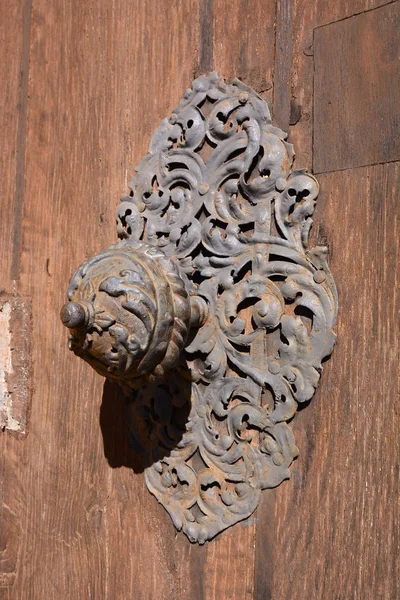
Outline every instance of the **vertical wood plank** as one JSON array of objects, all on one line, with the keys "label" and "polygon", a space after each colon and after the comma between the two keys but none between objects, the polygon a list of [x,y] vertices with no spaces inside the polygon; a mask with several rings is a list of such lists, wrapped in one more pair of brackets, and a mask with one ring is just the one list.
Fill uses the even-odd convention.
[{"label": "vertical wood plank", "polygon": [[312,149],[313,139],[312,135],[313,107],[313,82],[314,70],[313,55],[314,51],[313,42],[313,33],[315,28],[352,16],[388,3],[388,0],[354,0],[350,3],[346,0],[338,0],[334,2],[302,0],[292,0],[293,6],[293,25],[292,50],[293,54],[291,84],[291,97],[296,106],[297,115],[290,130],[290,141],[295,145],[298,167],[312,169]]},{"label": "vertical wood plank", "polygon": [[[24,180],[25,138],[25,121],[27,102],[27,87],[29,63],[30,0],[15,0],[0,2],[0,51],[2,58],[0,65],[0,79],[2,83],[2,93],[0,97],[0,169],[2,180],[0,232],[0,257],[1,291],[11,294],[15,291],[14,278],[18,277],[17,269],[13,269],[13,257],[18,255],[19,247],[14,241],[18,236],[19,223],[15,216],[21,201],[21,184]],[[8,596],[15,580],[18,559],[19,539],[19,530],[13,506],[8,504],[4,489],[6,464],[8,457],[8,435],[0,431],[0,595]],[[16,223],[17,231],[13,228]]]},{"label": "vertical wood plank", "polygon": [[262,492],[259,504],[257,508],[256,515],[255,563],[254,578],[254,599],[273,600],[274,585],[275,539],[275,514],[276,492],[274,489],[269,489]]},{"label": "vertical wood plank", "polygon": [[273,79],[275,7],[275,0],[234,0],[229,3],[229,8],[224,0],[214,0],[214,60],[215,68],[221,76],[229,78],[237,77],[249,85],[270,102]]},{"label": "vertical wood plank", "polygon": [[276,43],[274,73],[273,110],[274,123],[281,128],[284,132],[289,132],[291,88],[290,82],[292,59],[292,18],[293,4],[292,0],[277,0],[277,6],[276,29]]},{"label": "vertical wood plank", "polygon": [[277,497],[274,596],[277,600],[298,600],[311,597],[347,599],[390,600],[399,596],[399,572],[398,554],[400,517],[399,506],[399,413],[397,409],[399,349],[397,326],[400,312],[397,260],[399,248],[399,222],[395,219],[400,181],[400,165],[396,163],[319,176],[322,190],[314,237],[322,244],[328,238],[330,247],[330,264],[338,285],[340,304],[337,344],[332,358],[325,367],[319,390],[310,405],[298,415],[294,428],[300,451],[293,481],[277,489]]},{"label": "vertical wood plank", "polygon": [[206,74],[213,69],[214,53],[214,13],[213,0],[201,0],[200,3],[199,18],[200,24],[199,47],[199,60],[198,75]]},{"label": "vertical wood plank", "polygon": [[[329,262],[338,285],[340,304],[337,345],[332,358],[326,363],[320,387],[310,405],[298,413],[292,425],[301,454],[292,467],[292,479],[276,489],[273,600],[316,598],[355,599],[395,598],[399,595],[397,554],[399,542],[398,461],[398,414],[392,401],[398,391],[394,374],[398,360],[398,343],[390,331],[398,316],[398,299],[394,290],[397,284],[394,268],[398,234],[395,200],[399,190],[398,164],[320,176],[321,190],[315,221],[314,242],[330,245]],[[291,123],[290,140],[295,146],[297,167],[312,167],[312,141],[313,93],[313,28],[372,9],[387,2],[324,3],[295,0],[293,4],[293,29],[292,100],[298,107],[297,120],[286,114]]]},{"label": "vertical wood plank", "polygon": [[[70,275],[84,258],[115,240],[114,209],[132,174],[132,168],[146,151],[154,125],[178,102],[198,63],[197,2],[130,3],[106,2],[88,3],[36,0],[33,7],[26,171],[26,199],[23,211],[20,291],[33,298],[34,392],[29,436],[23,441],[8,437],[5,469],[4,520],[4,544],[11,555],[7,563],[11,598],[94,598],[147,597],[178,598],[180,582],[176,575],[179,560],[174,547],[175,532],[168,516],[146,490],[142,474],[134,474],[127,464],[113,470],[105,459],[99,418],[104,382],[67,351],[66,334],[58,319],[58,307],[62,305]],[[110,413],[112,421],[120,418]]]},{"label": "vertical wood plank", "polygon": [[[212,27],[214,34],[213,51],[214,67],[220,75],[230,80],[237,77],[249,85],[270,102],[273,77],[275,0],[264,2],[257,0],[235,0],[229,3],[229,7],[221,0],[213,0],[213,23]],[[257,515],[252,515],[249,519],[224,532],[208,545],[204,567],[205,599],[214,600],[221,598],[229,598],[233,600],[240,600],[254,597],[255,548]],[[265,523],[260,519],[262,528]]]},{"label": "vertical wood plank", "polygon": [[400,160],[400,140],[398,134],[400,118],[400,105],[396,91],[400,86],[400,49],[399,40],[400,18],[400,3],[396,2],[317,29],[314,35],[314,51],[315,71],[314,84],[316,101],[314,108],[314,152],[313,163],[315,172],[324,172]]},{"label": "vertical wood plank", "polygon": [[20,217],[24,193],[24,172],[27,102],[31,8],[31,0],[3,1],[0,6],[0,45],[2,60],[0,64],[0,79],[3,83],[3,89],[0,100],[0,168],[2,175],[2,190],[0,230],[0,243],[1,261],[0,266],[2,291],[13,293],[13,280],[18,279]]}]

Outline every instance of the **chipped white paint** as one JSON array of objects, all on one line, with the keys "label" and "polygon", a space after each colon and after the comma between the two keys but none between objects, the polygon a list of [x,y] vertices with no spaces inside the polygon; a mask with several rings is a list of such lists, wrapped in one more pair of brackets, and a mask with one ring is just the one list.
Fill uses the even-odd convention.
[{"label": "chipped white paint", "polygon": [[31,313],[29,299],[20,297],[16,294],[9,296],[2,294],[0,298],[0,430],[9,430],[22,434],[26,434],[28,407],[28,396],[30,372],[30,323]]},{"label": "chipped white paint", "polygon": [[0,427],[3,428],[19,429],[19,423],[15,422],[13,427],[9,425],[13,425],[13,420],[11,416],[11,397],[7,385],[7,378],[12,372],[11,334],[11,329],[10,325],[11,319],[11,307],[10,303],[6,301],[0,308]]}]

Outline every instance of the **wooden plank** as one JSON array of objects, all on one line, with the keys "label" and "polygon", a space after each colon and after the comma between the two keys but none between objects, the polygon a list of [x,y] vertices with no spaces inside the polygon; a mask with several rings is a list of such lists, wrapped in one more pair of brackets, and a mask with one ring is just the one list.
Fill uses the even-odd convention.
[{"label": "wooden plank", "polygon": [[275,538],[275,514],[276,492],[274,489],[269,489],[262,492],[259,504],[257,508],[256,515],[255,561],[254,580],[254,599],[272,600],[274,587],[274,568]]},{"label": "wooden plank", "polygon": [[[4,499],[3,545],[7,549],[5,570],[10,599],[43,598],[178,598],[180,582],[176,576],[179,557],[174,554],[175,531],[167,514],[146,490],[142,474],[134,474],[128,463],[113,469],[106,460],[99,421],[104,381],[66,350],[66,334],[59,322],[58,307],[62,305],[70,275],[84,258],[115,240],[114,209],[132,174],[132,168],[146,151],[154,126],[178,102],[197,65],[197,2],[112,2],[88,3],[35,0],[33,9],[26,173],[27,196],[23,212],[20,290],[33,299],[33,331],[34,393],[28,437],[24,441],[8,436]],[[110,412],[109,428],[125,435],[118,425],[120,415]],[[111,401],[106,391],[103,404]]]},{"label": "wooden plank", "polygon": [[213,52],[214,30],[213,5],[213,0],[203,0],[200,2],[199,13],[200,28],[199,43],[199,60],[198,75],[206,74],[212,71],[214,58]]},{"label": "wooden plank", "polygon": [[276,43],[274,73],[273,110],[274,123],[281,128],[284,132],[289,132],[291,91],[290,82],[292,59],[292,18],[293,4],[292,0],[278,0],[277,5],[276,28]]},{"label": "wooden plank", "polygon": [[254,516],[227,530],[207,546],[207,558],[205,568],[205,579],[207,593],[204,599],[215,600],[222,598],[250,600],[254,597],[254,570],[255,522]]},{"label": "wooden plank", "polygon": [[[386,343],[399,301],[395,299],[393,267],[397,237],[396,224],[386,216],[396,214],[395,198],[398,193],[398,167],[391,165],[319,177],[322,187],[315,221],[314,240],[330,246],[330,263],[340,291],[339,338],[333,357],[325,366],[320,388],[310,405],[297,415],[293,425],[300,456],[292,467],[292,479],[277,488],[274,523],[272,598],[276,600],[315,598],[356,599],[394,598],[399,596],[397,555],[399,541],[398,468],[398,443],[395,432],[398,427],[398,416],[392,408],[385,410],[396,386],[395,379],[387,374],[395,370],[399,345],[392,347],[390,361]],[[290,141],[295,144],[297,166],[312,167],[313,68],[313,29],[387,2],[328,3],[299,0],[293,3],[293,34],[292,99],[299,107],[299,117],[290,129]],[[370,321],[376,333],[368,350]],[[256,556],[257,569],[262,555],[262,546]],[[373,373],[384,372],[380,379],[378,385]],[[378,432],[386,427],[384,436],[377,440]],[[391,458],[382,459],[387,447]]]},{"label": "wooden plank", "polygon": [[275,1],[271,0],[232,0],[229,5],[223,0],[214,0],[214,65],[220,75],[229,78],[237,77],[249,85],[266,99],[270,101],[273,79],[274,43]]},{"label": "wooden plank", "polygon": [[[220,75],[230,79],[237,76],[250,85],[265,97],[270,98],[273,63],[274,16],[275,8],[274,2],[270,1],[267,8],[258,1],[253,0],[246,2],[235,1],[229,4],[229,19],[227,19],[226,4],[220,1],[214,2],[206,1],[201,4],[200,56],[198,73],[203,73],[214,68]],[[175,541],[181,559],[177,566],[177,575],[181,583],[181,598],[197,598],[210,600],[223,597],[233,599],[252,598],[254,593],[254,574],[255,528],[256,520],[254,516],[248,520],[225,532],[203,548],[193,546],[180,534]],[[265,19],[265,10],[269,15],[269,19]]]},{"label": "wooden plank", "polygon": [[18,279],[19,239],[21,209],[24,193],[24,173],[28,76],[29,64],[29,47],[31,8],[30,0],[3,1],[0,5],[0,45],[2,60],[0,64],[0,80],[4,83],[0,101],[0,164],[2,176],[2,217],[0,223],[1,289],[9,293],[13,292],[13,280]]},{"label": "wooden plank", "polygon": [[295,145],[298,167],[312,169],[313,119],[313,86],[314,66],[313,55],[314,51],[313,42],[314,29],[352,16],[388,3],[388,0],[354,0],[350,3],[346,0],[337,0],[333,2],[326,2],[326,0],[293,0],[293,21],[292,44],[293,55],[291,85],[291,99],[295,103],[297,115],[290,130],[290,141]]},{"label": "wooden plank", "polygon": [[[223,0],[213,0],[213,53],[214,67],[220,75],[231,80],[236,76],[254,89],[270,102],[271,97],[273,73],[275,1],[262,2],[255,0],[234,0],[227,5]],[[214,600],[222,598],[237,600],[254,597],[255,544],[257,517],[254,515],[247,520],[224,532],[206,547],[206,556],[203,567],[204,579],[203,597],[207,600]],[[265,524],[261,520],[261,528]]]},{"label": "wooden plank", "polygon": [[[17,235],[13,225],[18,221],[15,217],[17,207],[21,201],[21,182],[23,183],[25,153],[24,149],[29,53],[30,2],[22,0],[0,2],[0,48],[2,59],[0,63],[0,79],[3,85],[0,100],[0,166],[2,181],[0,233],[0,255],[1,291],[13,294],[15,286],[13,279],[18,275],[13,266],[13,258],[19,250],[18,244],[13,243]],[[0,596],[5,595],[14,583],[18,554],[18,526],[15,521],[13,506],[8,505],[4,496],[4,489],[8,436],[0,430]]]},{"label": "wooden plank", "polygon": [[400,51],[398,42],[400,25],[400,3],[397,2],[315,30],[314,39],[315,78],[314,82],[315,96],[314,119],[314,172],[324,172],[398,160],[400,156],[400,139],[399,135],[400,105],[397,92],[400,86]]},{"label": "wooden plank", "polygon": [[274,600],[317,598],[388,600],[399,597],[400,566],[398,558],[400,516],[399,505],[399,412],[397,408],[399,351],[398,330],[399,303],[398,286],[399,223],[396,219],[400,181],[400,164],[393,163],[320,176],[321,192],[314,233],[315,242],[329,243],[330,253],[329,262],[338,286],[340,302],[337,344],[332,358],[325,366],[320,387],[310,405],[297,416],[293,425],[300,453],[294,472],[294,479],[277,489],[276,514],[276,542],[274,550]]}]

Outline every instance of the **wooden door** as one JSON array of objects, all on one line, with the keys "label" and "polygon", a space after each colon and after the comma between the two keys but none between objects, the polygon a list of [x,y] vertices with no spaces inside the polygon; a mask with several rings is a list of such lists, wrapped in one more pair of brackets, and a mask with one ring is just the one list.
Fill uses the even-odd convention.
[{"label": "wooden door", "polygon": [[[2,107],[1,120],[2,193],[0,226],[2,310],[1,377],[1,424],[0,597],[15,600],[73,599],[258,600],[393,600],[400,597],[399,528],[398,282],[397,277],[399,169],[400,75],[399,50],[400,2],[381,0],[328,1],[324,0],[92,0],[3,0],[0,6]],[[171,111],[194,76],[215,69],[226,78],[239,77],[270,103],[275,123],[288,132],[297,152],[296,165],[314,171],[322,187],[313,230],[314,242],[329,244],[329,262],[338,286],[340,302],[337,344],[312,403],[298,414],[293,425],[301,455],[292,467],[292,479],[273,491],[265,491],[256,513],[204,546],[191,545],[183,534],[177,534],[167,513],[146,490],[142,474],[133,472],[134,454],[127,444],[122,402],[115,390],[66,349],[66,336],[58,317],[71,272],[83,260],[115,240],[114,210],[148,144],[154,126]]]}]

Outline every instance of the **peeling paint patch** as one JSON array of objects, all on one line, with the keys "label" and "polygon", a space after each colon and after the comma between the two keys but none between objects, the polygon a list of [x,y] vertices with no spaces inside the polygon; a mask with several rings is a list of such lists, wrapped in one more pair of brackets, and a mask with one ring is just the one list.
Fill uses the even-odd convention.
[{"label": "peeling paint patch", "polygon": [[11,327],[10,323],[11,319],[11,306],[9,302],[5,302],[0,308],[0,426],[5,427],[8,421],[8,414],[11,401],[6,382],[6,377],[12,373],[11,350]]},{"label": "peeling paint patch", "polygon": [[30,368],[30,303],[18,297],[5,297],[3,294],[0,298],[0,429],[22,433],[26,433],[28,408]]}]

